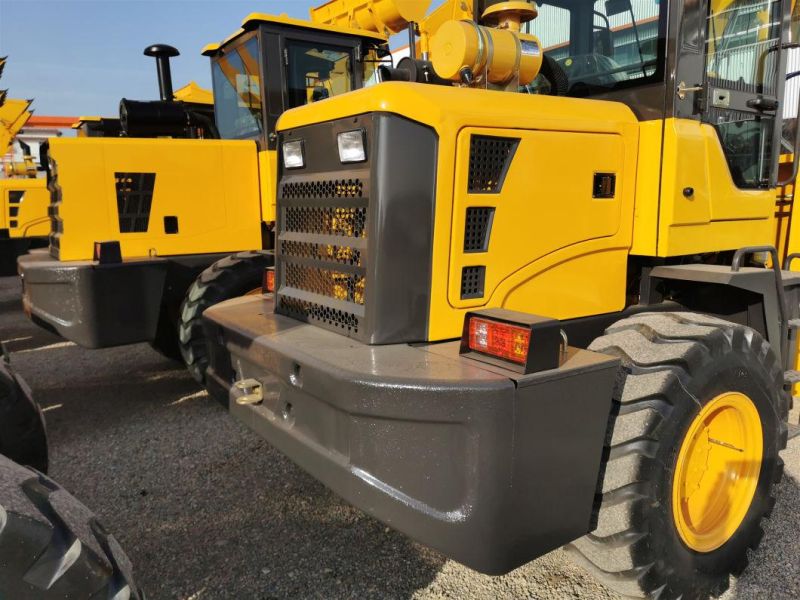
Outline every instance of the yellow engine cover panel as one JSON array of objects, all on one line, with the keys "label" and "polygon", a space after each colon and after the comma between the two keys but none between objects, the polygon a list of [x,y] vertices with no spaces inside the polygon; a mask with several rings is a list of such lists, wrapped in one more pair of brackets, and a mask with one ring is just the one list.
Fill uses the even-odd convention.
[{"label": "yellow engine cover panel", "polygon": [[[633,203],[633,179],[625,177],[625,144],[622,135],[613,134],[503,129],[467,128],[459,133],[455,180],[452,239],[448,299],[455,308],[475,308],[487,305],[543,314],[557,318],[571,318],[620,310],[624,305],[626,251],[630,241],[630,209]],[[499,193],[469,193],[468,186],[472,136],[484,136],[519,140]],[[470,207],[493,209],[488,247],[485,252],[465,252],[466,220]],[[484,295],[480,298],[462,299],[462,268],[471,266],[485,266]],[[594,177],[601,172],[615,177],[614,197],[594,197]]]},{"label": "yellow engine cover panel", "polygon": [[255,141],[110,138],[51,139],[50,156],[55,162],[55,182],[60,190],[60,199],[52,205],[63,231],[56,234],[59,258],[64,261],[92,259],[94,241],[119,240],[123,258],[231,252],[261,247],[261,222],[259,161]]},{"label": "yellow engine cover panel", "polygon": [[50,232],[50,221],[48,215],[48,209],[50,198],[45,179],[0,179],[0,198],[2,202],[2,214],[0,214],[0,229],[8,229],[10,238],[19,238],[41,236],[47,236]]}]

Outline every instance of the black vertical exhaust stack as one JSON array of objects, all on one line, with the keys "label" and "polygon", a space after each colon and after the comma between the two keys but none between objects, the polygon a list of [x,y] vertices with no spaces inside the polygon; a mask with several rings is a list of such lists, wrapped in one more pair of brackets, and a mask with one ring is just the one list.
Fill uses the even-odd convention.
[{"label": "black vertical exhaust stack", "polygon": [[179,56],[179,51],[175,48],[169,45],[163,44],[155,44],[148,47],[144,50],[144,55],[156,58],[160,95],[161,101],[173,101],[173,89],[170,64],[170,58]]},{"label": "black vertical exhaust stack", "polygon": [[122,135],[128,137],[218,138],[219,134],[215,127],[213,106],[175,100],[169,59],[181,55],[177,49],[165,44],[154,44],[144,49],[144,56],[156,58],[160,96],[160,100],[148,101],[139,101],[123,98],[120,103],[120,126]]}]

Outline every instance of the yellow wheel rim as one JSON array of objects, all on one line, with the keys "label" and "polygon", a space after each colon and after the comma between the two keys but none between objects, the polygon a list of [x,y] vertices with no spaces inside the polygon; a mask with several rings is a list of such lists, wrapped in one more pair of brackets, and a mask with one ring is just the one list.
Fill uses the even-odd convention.
[{"label": "yellow wheel rim", "polygon": [[738,392],[728,392],[720,395],[704,406],[691,424],[681,445],[677,460],[673,483],[673,514],[676,528],[683,542],[696,552],[711,552],[726,543],[735,533],[747,514],[757,487],[763,452],[763,438],[761,421],[757,409],[748,396]]}]

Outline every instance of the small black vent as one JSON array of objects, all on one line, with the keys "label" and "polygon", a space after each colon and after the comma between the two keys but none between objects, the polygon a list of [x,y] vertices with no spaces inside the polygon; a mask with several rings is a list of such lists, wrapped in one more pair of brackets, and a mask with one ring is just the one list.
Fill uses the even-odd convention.
[{"label": "small black vent", "polygon": [[322,324],[344,332],[357,333],[359,328],[359,318],[352,313],[328,307],[312,302],[306,301],[296,298],[284,296],[278,296],[278,303],[279,312],[300,320]]},{"label": "small black vent", "polygon": [[616,175],[613,173],[595,173],[593,183],[593,198],[615,198]]},{"label": "small black vent", "polygon": [[8,200],[9,204],[20,204],[22,201],[25,194],[24,191],[15,190],[9,192]]},{"label": "small black vent", "polygon": [[18,215],[19,210],[19,206],[10,206],[9,209],[9,216],[12,217],[17,217]]},{"label": "small black vent", "polygon": [[468,190],[471,193],[499,193],[519,142],[519,138],[508,138],[474,135],[471,137]]},{"label": "small black vent", "polygon": [[471,207],[467,209],[465,226],[464,241],[464,252],[484,252],[488,250],[489,237],[495,209],[490,207]]},{"label": "small black vent", "polygon": [[485,272],[486,266],[470,266],[462,268],[461,295],[461,299],[467,299],[483,297],[484,292]]},{"label": "small black vent", "polygon": [[156,173],[115,173],[119,225],[120,233],[147,232],[153,196]]}]

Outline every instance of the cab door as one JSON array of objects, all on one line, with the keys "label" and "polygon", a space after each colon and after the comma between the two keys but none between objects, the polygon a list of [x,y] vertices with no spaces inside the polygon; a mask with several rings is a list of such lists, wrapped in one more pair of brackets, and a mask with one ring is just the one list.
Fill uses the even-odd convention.
[{"label": "cab door", "polygon": [[[776,179],[781,137],[781,119],[786,63],[783,48],[788,39],[788,21],[790,5],[789,0],[709,0],[705,26],[705,50],[703,95],[700,110],[701,120],[715,126],[734,184],[741,189],[762,189],[772,187]],[[676,95],[683,95],[679,84]]]}]

